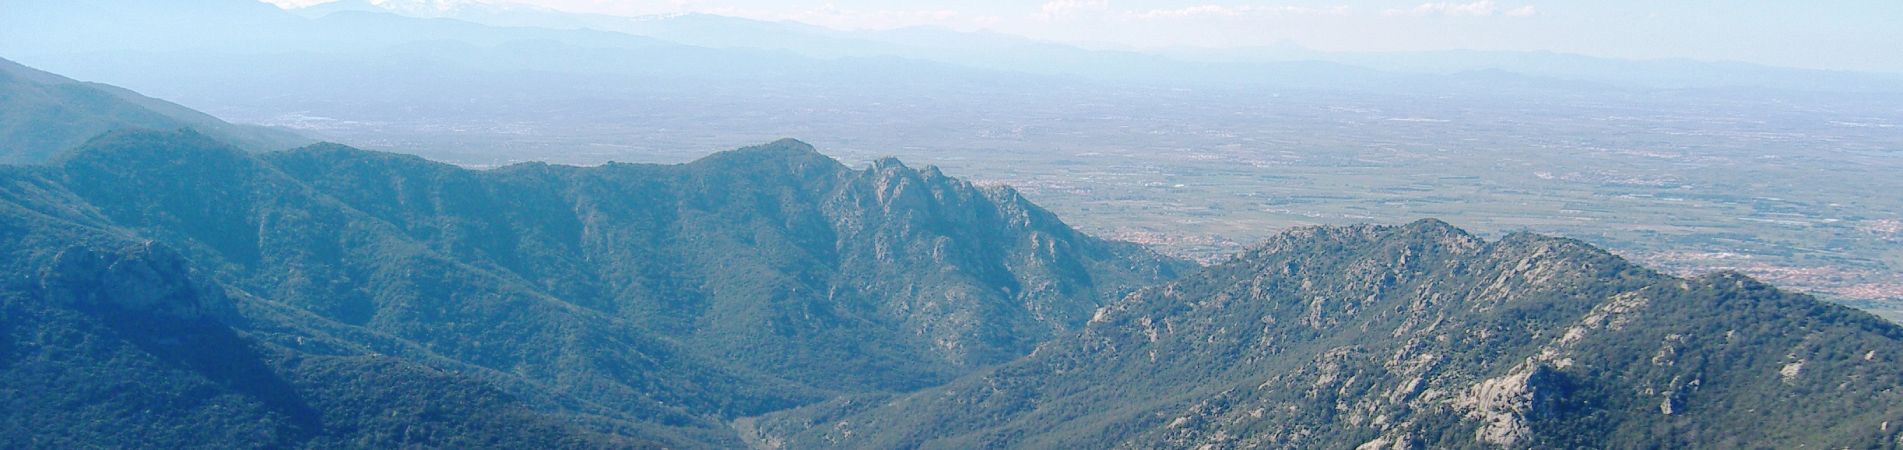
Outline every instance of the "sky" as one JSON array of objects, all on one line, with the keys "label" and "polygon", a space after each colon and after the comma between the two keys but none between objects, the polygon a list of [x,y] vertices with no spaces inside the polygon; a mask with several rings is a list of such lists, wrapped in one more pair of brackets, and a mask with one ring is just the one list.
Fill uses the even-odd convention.
[{"label": "sky", "polygon": [[[984,30],[1096,47],[1141,49],[1179,47],[1233,48],[1291,44],[1322,51],[1538,50],[1635,59],[1678,58],[1737,61],[1805,68],[1903,72],[1903,0],[1244,0],[475,0],[371,0],[417,3],[510,2],[575,12],[633,16],[696,12],[778,21],[795,21],[841,29],[884,29],[914,26],[937,26],[963,30]],[[320,3],[326,0],[265,0],[284,7]]]}]

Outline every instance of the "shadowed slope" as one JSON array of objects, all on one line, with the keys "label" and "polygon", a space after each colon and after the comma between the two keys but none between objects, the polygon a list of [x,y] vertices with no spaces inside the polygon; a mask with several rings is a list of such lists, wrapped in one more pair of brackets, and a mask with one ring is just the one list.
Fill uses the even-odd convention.
[{"label": "shadowed slope", "polygon": [[[290,321],[239,312],[273,307],[208,279],[175,252],[160,244],[127,240],[125,236],[24,207],[12,191],[0,207],[0,273],[26,275],[0,280],[0,448],[247,448],[428,447],[543,448],[654,447],[654,443],[609,435],[575,425],[577,419],[535,411],[523,400],[490,386],[485,380],[441,367],[460,367],[437,360],[409,361],[383,356],[364,347],[317,332],[321,318]],[[33,184],[31,174],[0,172],[0,183],[12,187]],[[603,428],[629,427],[611,420],[588,420]]]}]

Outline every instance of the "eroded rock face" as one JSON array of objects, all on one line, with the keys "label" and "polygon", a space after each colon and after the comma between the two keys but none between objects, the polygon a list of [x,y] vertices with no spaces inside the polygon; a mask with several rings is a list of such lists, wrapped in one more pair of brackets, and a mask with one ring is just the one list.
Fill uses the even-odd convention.
[{"label": "eroded rock face", "polygon": [[1528,364],[1521,369],[1501,377],[1483,380],[1470,388],[1467,394],[1456,400],[1456,406],[1468,412],[1466,417],[1479,423],[1475,436],[1477,441],[1512,448],[1523,444],[1534,435],[1533,419],[1558,415],[1557,397],[1564,395],[1564,374],[1544,364]]},{"label": "eroded rock face", "polygon": [[197,279],[184,259],[165,247],[151,242],[145,242],[114,248],[102,248],[80,245],[69,247],[54,255],[40,277],[40,290],[48,301],[84,309],[105,308],[131,312],[152,313],[187,320],[227,317],[233,307],[221,289]]}]

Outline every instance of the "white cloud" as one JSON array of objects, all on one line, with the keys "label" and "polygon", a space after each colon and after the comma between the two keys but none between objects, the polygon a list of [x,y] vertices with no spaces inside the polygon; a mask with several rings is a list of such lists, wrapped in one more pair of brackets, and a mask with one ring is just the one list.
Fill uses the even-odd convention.
[{"label": "white cloud", "polygon": [[1174,9],[1156,9],[1144,11],[1132,11],[1124,13],[1126,17],[1143,20],[1200,18],[1205,17],[1232,17],[1282,15],[1347,15],[1351,10],[1346,6],[1338,6],[1322,8],[1291,6],[1231,6],[1210,4]]},{"label": "white cloud", "polygon": [[[1455,16],[1482,17],[1499,15],[1503,12],[1501,7],[1491,0],[1480,0],[1467,3],[1447,2],[1436,2],[1424,3],[1410,9],[1388,9],[1385,14],[1391,16]],[[1506,16],[1521,17],[1536,15],[1536,11],[1533,6],[1529,5],[1504,11]]]},{"label": "white cloud", "polygon": [[960,29],[981,28],[994,24],[998,19],[987,16],[968,16],[958,11],[946,9],[894,10],[862,10],[841,8],[829,3],[819,8],[792,10],[775,10],[732,8],[701,8],[699,12],[769,21],[791,21],[845,30],[890,29],[917,26],[941,26]]},{"label": "white cloud", "polygon": [[336,0],[259,0],[264,3],[271,4],[286,9],[292,9],[303,8],[325,3],[331,2]]},{"label": "white cloud", "polygon": [[[539,8],[531,1],[489,0],[365,0],[369,5],[401,14],[421,16],[441,15],[469,5],[480,5]],[[272,4],[287,9],[305,8],[335,2],[339,0],[259,0],[265,3]]]},{"label": "white cloud", "polygon": [[1052,20],[1080,13],[1106,11],[1109,7],[1109,0],[1052,0],[1041,6],[1042,18]]},{"label": "white cloud", "polygon": [[[1343,5],[1324,7],[1202,4],[1180,8],[1124,11],[1123,17],[1135,20],[1163,20],[1276,16],[1346,16],[1355,13],[1351,7]],[[1512,8],[1504,7],[1491,0],[1479,0],[1470,2],[1427,2],[1411,8],[1389,9],[1381,13],[1388,16],[1459,16],[1474,17],[1497,16],[1524,17],[1536,15],[1535,6],[1529,5]]]}]

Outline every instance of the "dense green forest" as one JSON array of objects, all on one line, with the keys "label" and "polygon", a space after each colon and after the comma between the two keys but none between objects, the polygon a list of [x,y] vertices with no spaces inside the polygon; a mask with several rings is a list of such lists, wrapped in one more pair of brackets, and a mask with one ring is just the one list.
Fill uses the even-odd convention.
[{"label": "dense green forest", "polygon": [[40,166],[0,167],[0,250],[9,254],[4,378],[10,391],[0,421],[9,444],[148,447],[474,445],[732,447],[741,443],[724,422],[844,395],[915,390],[1029,353],[1039,343],[1082,325],[1097,306],[1192,267],[1132,245],[1086,237],[1006,188],[985,188],[890,160],[853,170],[794,140],[722,153],[688,165],[614,165],[586,168],[531,164],[477,172],[408,157],[326,145],[254,155],[193,131],[109,133]]}]

